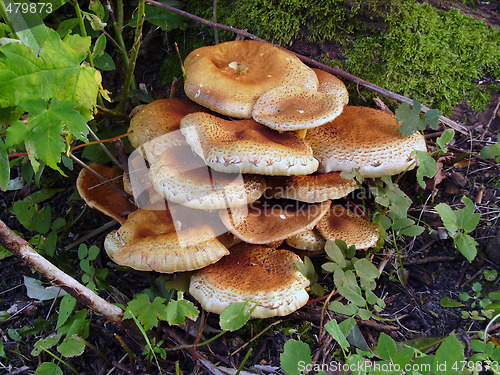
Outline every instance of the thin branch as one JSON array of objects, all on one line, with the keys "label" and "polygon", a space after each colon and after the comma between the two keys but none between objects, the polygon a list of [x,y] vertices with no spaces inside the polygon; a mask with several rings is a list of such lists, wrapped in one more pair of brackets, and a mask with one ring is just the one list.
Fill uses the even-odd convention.
[{"label": "thin branch", "polygon": [[[413,100],[397,93],[385,89],[337,68],[332,68],[308,57],[295,53],[279,46],[276,46],[291,53],[292,53],[304,62],[310,65],[323,70],[327,72],[341,77],[373,91],[388,97],[402,102],[406,102],[413,106]],[[238,29],[211,21],[206,20],[202,18],[162,3],[152,0],[146,0],[147,3],[170,11],[181,15],[208,26],[225,30],[230,31],[257,41],[270,43],[265,40],[244,30]],[[462,125],[444,116],[440,116],[439,118],[441,122],[450,127],[463,134],[469,134],[466,128]],[[421,105],[421,112],[427,112],[431,108]]]},{"label": "thin branch", "polygon": [[4,222],[0,220],[0,245],[11,251],[28,265],[76,298],[80,302],[105,317],[110,321],[116,324],[120,325],[122,319],[123,313],[122,309],[117,306],[106,301],[55,266],[39,254],[24,240],[9,229]]}]

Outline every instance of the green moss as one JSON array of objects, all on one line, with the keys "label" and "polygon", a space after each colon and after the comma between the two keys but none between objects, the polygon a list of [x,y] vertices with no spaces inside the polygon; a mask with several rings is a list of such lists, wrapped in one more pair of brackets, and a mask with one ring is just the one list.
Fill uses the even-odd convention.
[{"label": "green moss", "polygon": [[[322,61],[332,66],[340,65],[347,71],[380,86],[407,96],[416,98],[426,105],[441,109],[445,113],[449,113],[455,105],[466,99],[474,110],[482,110],[490,101],[489,91],[500,74],[500,31],[489,27],[483,22],[464,15],[457,10],[442,12],[426,3],[420,4],[413,0],[282,0],[218,0],[218,22],[249,31],[263,38],[285,46],[297,38],[314,43],[333,41],[342,46],[347,59],[343,61]],[[207,1],[189,1],[190,11],[205,18],[212,19],[212,8],[207,8]],[[234,34],[220,32],[221,40],[234,40]],[[372,92],[362,91],[366,97],[374,96]],[[479,80],[485,81],[478,85]]]}]

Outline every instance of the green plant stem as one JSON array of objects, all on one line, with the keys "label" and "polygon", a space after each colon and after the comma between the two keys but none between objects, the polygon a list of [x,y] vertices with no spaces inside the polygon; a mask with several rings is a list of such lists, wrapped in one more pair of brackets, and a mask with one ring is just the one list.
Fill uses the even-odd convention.
[{"label": "green plant stem", "polygon": [[[77,18],[79,22],[81,36],[83,37],[87,37],[88,36],[86,30],[83,17],[78,1],[74,0],[76,1],[73,2]],[[92,55],[89,47],[87,52],[88,54],[88,60],[91,67],[94,67],[94,64]]]},{"label": "green plant stem", "polygon": [[206,345],[213,341],[217,339],[227,332],[227,330],[225,330],[218,333],[218,334],[208,340],[198,344],[194,345],[180,345],[172,348],[168,348],[165,350],[170,351],[174,351],[182,349],[191,349],[195,347],[198,347]]},{"label": "green plant stem", "polygon": [[54,354],[50,351],[44,348],[42,348],[44,351],[60,362],[70,369],[73,372],[78,375],[79,375],[79,372],[66,362],[62,359],[56,355]]},{"label": "green plant stem", "polygon": [[142,32],[145,16],[145,0],[140,0],[137,12],[137,23],[136,27],[134,44],[131,51],[127,73],[123,87],[122,91],[122,95],[118,109],[118,112],[124,113],[127,100],[130,89],[131,84],[134,74],[136,62],[141,43]]},{"label": "green plant stem", "polygon": [[239,375],[248,359],[252,352],[252,351],[251,347],[246,354],[243,360],[237,370],[235,374],[235,375]]},{"label": "green plant stem", "polygon": [[8,16],[7,9],[6,11],[5,5],[3,0],[0,0],[0,13],[2,16],[7,25],[11,31],[12,35],[17,39],[19,39],[19,38],[13,26],[13,25]]},{"label": "green plant stem", "polygon": [[428,224],[424,221],[418,218],[411,215],[407,215],[407,217],[412,219],[418,222],[423,224],[425,226],[430,230],[433,231],[434,229]]},{"label": "green plant stem", "polygon": [[134,321],[134,322],[140,331],[143,336],[143,337],[146,342],[147,347],[150,351],[154,358],[159,371],[160,375],[162,375],[161,367],[160,367],[156,354],[148,337],[144,329],[138,320],[135,316],[131,311],[129,311],[131,316]]}]

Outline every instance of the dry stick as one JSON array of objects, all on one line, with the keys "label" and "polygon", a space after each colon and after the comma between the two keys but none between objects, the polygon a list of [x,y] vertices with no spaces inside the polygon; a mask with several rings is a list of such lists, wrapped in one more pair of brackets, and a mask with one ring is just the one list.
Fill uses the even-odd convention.
[{"label": "dry stick", "polygon": [[[120,163],[114,156],[107,148],[104,144],[100,143],[99,142],[99,147],[104,151],[115,165],[121,167]],[[93,131],[90,126],[87,125],[89,132],[96,141],[101,141]]]},{"label": "dry stick", "polygon": [[55,266],[29,246],[27,242],[13,232],[0,219],[0,245],[11,251],[20,258],[27,264],[41,274],[60,286],[79,301],[83,304],[102,315],[112,322],[119,325],[122,319],[123,313],[121,308],[106,301]]},{"label": "dry stick", "polygon": [[[320,63],[308,57],[296,53],[279,46],[276,46],[291,53],[292,53],[304,62],[310,65],[353,82],[370,90],[381,94],[388,97],[402,102],[406,102],[413,106],[414,105],[413,100],[404,96],[378,86],[362,79],[337,68],[332,68],[326,65]],[[153,0],[145,0],[148,4],[162,8],[181,15],[203,24],[213,27],[229,31],[249,38],[255,40],[270,43],[265,40],[244,30],[238,29],[201,18],[192,14]],[[467,129],[462,125],[444,116],[439,116],[440,121],[459,132],[468,135]],[[427,112],[431,108],[421,105],[421,112]]]},{"label": "dry stick", "polygon": [[[217,0],[213,0],[213,22],[216,23],[217,23]],[[214,29],[214,34],[215,44],[219,44],[218,31],[218,30],[215,26]]]}]

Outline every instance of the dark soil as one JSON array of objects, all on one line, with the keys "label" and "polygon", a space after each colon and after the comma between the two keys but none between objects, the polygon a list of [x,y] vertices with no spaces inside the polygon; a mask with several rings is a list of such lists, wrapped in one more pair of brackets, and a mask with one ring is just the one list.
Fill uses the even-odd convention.
[{"label": "dark soil", "polygon": [[[410,173],[399,183],[414,202],[411,214],[435,228],[443,226],[438,216],[431,208],[438,203],[457,204],[463,195],[469,196],[482,214],[480,223],[472,235],[479,244],[479,255],[471,264],[454,249],[450,239],[439,239],[437,232],[426,233],[415,240],[407,239],[401,247],[407,279],[407,288],[398,280],[393,264],[397,261],[392,246],[388,243],[374,258],[375,265],[389,259],[375,293],[384,299],[387,305],[380,315],[383,320],[359,324],[368,345],[375,345],[381,331],[400,341],[421,338],[439,338],[455,332],[467,343],[477,330],[485,329],[485,321],[461,318],[460,309],[442,307],[440,301],[444,296],[457,300],[460,293],[466,292],[472,295],[471,286],[480,281],[485,291],[498,290],[498,284],[486,282],[482,271],[493,269],[500,271],[499,206],[500,185],[498,166],[476,156],[487,141],[495,142],[500,128],[500,95],[492,95],[491,105],[482,113],[473,113],[464,105],[459,105],[450,117],[463,124],[471,133],[471,137],[456,134],[454,147],[443,161],[443,180],[434,186],[430,184],[426,190],[420,188]],[[55,328],[57,307],[48,302],[38,302],[27,297],[22,276],[40,278],[19,259],[11,257],[0,260],[0,331],[7,359],[0,356],[0,374],[31,374],[42,361],[51,361],[51,357],[44,353],[35,358],[29,354],[37,340]],[[291,329],[306,331],[300,338],[309,344],[318,363],[328,361],[336,346],[324,338],[318,339],[323,301],[311,302],[299,311],[285,318],[254,321],[236,333],[228,333],[210,344],[196,349],[215,365],[237,368],[250,347],[254,349],[245,366],[260,365],[264,371],[276,370],[280,365],[279,355],[285,342],[292,336]],[[89,342],[103,352],[106,360],[88,347],[83,356],[67,359],[82,374],[157,374],[154,362],[148,363],[141,354],[143,345],[140,337],[106,323],[100,316],[93,314]],[[161,275],[126,271],[111,267],[106,254],[100,254],[95,266],[110,267],[108,282],[116,288],[101,295],[112,302],[125,303],[136,293],[152,287],[150,283]],[[70,213],[75,218],[83,212],[67,238],[59,245],[61,249],[79,237],[96,229],[108,221],[105,217],[85,207],[81,201],[68,201],[74,187],[67,187],[67,191],[46,203],[58,208],[54,214],[62,217]],[[161,69],[164,51],[142,55],[137,67],[137,79],[146,85],[149,93],[154,99],[167,96],[169,85],[163,82],[157,72]],[[457,8],[494,26],[500,25],[500,5],[496,2],[477,1],[471,6],[458,1],[428,0],[441,9]],[[192,350],[169,351],[165,359],[160,360],[164,374],[174,374],[177,362],[184,374],[208,372],[194,357],[198,355]],[[179,345],[178,337],[192,344],[200,328],[193,322],[186,331],[182,326],[158,329],[156,340],[164,340],[166,346]],[[27,238],[33,236],[21,226],[9,208],[18,197],[19,192],[0,192],[0,219]],[[289,49],[314,58],[326,52],[333,58],[343,58],[333,43],[312,46],[296,40]],[[214,335],[211,330],[219,328],[219,316],[207,314],[204,333],[198,338],[200,343]],[[9,330],[45,326],[39,334],[23,336],[17,341]],[[104,87],[116,92],[115,76],[104,76]],[[102,247],[106,231],[86,242]],[[77,259],[76,249],[57,254],[58,262],[65,257]],[[320,275],[320,283],[332,290],[331,275]],[[163,37],[151,31],[150,45],[164,42]],[[81,277],[81,271],[73,266],[68,262],[68,271]],[[428,141],[433,142],[444,128],[435,133],[426,134]],[[260,332],[269,329],[248,346],[240,349]],[[126,354],[128,350],[143,359],[139,361]],[[468,301],[466,310],[479,310]],[[335,316],[327,310],[328,320]],[[322,258],[313,260],[320,266]],[[64,373],[71,373],[63,365]],[[36,189],[34,185],[23,190]],[[11,178],[18,177],[15,170]],[[3,323],[2,316],[9,316]]]}]

